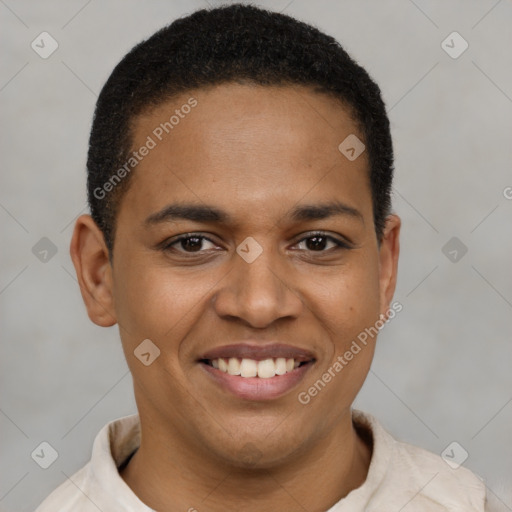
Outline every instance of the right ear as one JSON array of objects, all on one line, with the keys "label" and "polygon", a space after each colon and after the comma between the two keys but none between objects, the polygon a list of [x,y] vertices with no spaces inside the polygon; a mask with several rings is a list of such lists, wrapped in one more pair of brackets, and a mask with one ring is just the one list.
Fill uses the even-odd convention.
[{"label": "right ear", "polygon": [[76,272],[82,296],[87,309],[88,315],[92,322],[100,326],[107,327],[117,324],[117,320],[114,307],[112,269],[107,248],[103,234],[90,215],[81,215],[76,221],[70,247],[70,253]]}]

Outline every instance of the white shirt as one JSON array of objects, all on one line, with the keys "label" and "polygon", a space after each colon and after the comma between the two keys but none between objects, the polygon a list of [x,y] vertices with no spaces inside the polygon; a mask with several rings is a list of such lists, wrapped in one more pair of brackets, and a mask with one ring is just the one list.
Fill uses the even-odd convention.
[{"label": "white shirt", "polygon": [[[353,409],[353,421],[357,428],[366,430],[373,441],[373,452],[366,480],[361,486],[354,490],[325,512],[442,512],[483,512],[485,508],[485,486],[480,478],[464,467],[452,469],[440,456],[413,445],[395,440],[372,415]],[[140,425],[138,415],[131,415],[109,422],[99,433],[94,442],[91,460],[82,468],[50,494],[35,512],[129,512],[156,512],[142,502],[119,475],[118,468],[138,448],[140,441]]]}]

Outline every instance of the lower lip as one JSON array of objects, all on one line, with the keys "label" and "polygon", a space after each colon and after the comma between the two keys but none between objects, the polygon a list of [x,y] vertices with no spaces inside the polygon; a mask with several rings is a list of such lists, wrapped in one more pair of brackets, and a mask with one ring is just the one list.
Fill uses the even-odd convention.
[{"label": "lower lip", "polygon": [[257,401],[269,400],[278,398],[292,390],[304,377],[314,362],[309,362],[293,370],[282,375],[269,378],[249,377],[243,377],[228,374],[205,363],[201,362],[200,365],[208,374],[212,379],[224,389],[243,399]]}]

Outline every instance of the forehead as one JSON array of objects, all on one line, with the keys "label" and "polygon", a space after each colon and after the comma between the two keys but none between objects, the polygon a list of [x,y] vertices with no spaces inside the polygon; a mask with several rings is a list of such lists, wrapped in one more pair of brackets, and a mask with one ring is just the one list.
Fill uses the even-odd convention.
[{"label": "forehead", "polygon": [[[264,86],[252,84],[243,85],[234,83],[228,83],[189,91],[146,111],[135,120],[133,134],[135,147],[151,134],[157,143],[184,142],[185,138],[199,149],[209,150],[211,143],[220,143],[223,148],[232,145],[264,143],[265,150],[269,153],[277,152],[283,147],[288,147],[299,157],[337,150],[340,134],[356,134],[362,140],[359,126],[349,112],[350,107],[330,94],[315,92],[312,88],[303,86]],[[302,152],[297,143],[302,147]]]},{"label": "forehead", "polygon": [[350,196],[370,196],[367,154],[363,152],[356,160],[350,161],[339,149],[340,143],[351,135],[363,140],[362,134],[346,108],[330,95],[318,93],[307,87],[225,84],[209,88],[190,91],[158,106],[140,116],[134,124],[132,149],[136,150],[148,144],[153,147],[136,166],[127,195],[136,195],[154,203],[156,207],[177,198],[212,203],[208,199],[240,206],[236,198],[246,198],[247,207],[269,201],[296,203],[307,195],[309,199],[328,194],[333,199],[346,199]]}]

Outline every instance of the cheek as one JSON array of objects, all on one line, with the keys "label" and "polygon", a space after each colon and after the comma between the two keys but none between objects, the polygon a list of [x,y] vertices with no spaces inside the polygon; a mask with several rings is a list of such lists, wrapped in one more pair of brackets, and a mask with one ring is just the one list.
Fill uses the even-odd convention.
[{"label": "cheek", "polygon": [[338,346],[348,342],[348,338],[355,336],[366,327],[374,324],[379,317],[379,292],[378,261],[370,256],[358,256],[346,265],[330,273],[329,278],[321,278],[316,281],[310,280],[310,300],[319,316]]},{"label": "cheek", "polygon": [[156,266],[152,267],[135,262],[125,268],[121,274],[114,276],[114,287],[116,314],[124,335],[123,340],[131,346],[138,343],[147,338],[153,340],[159,345],[171,350],[170,341],[179,342],[186,334],[195,321],[201,305],[201,300],[214,283],[207,278],[197,279],[189,273],[178,275],[167,269]]},{"label": "cheek", "polygon": [[373,358],[376,338],[375,331],[371,329],[379,318],[379,300],[378,263],[370,256],[361,261],[361,258],[332,275],[331,279],[318,281],[309,300],[316,303],[315,313],[331,343],[325,359],[310,382],[302,389],[301,404],[306,400],[317,412],[317,416],[324,418],[324,426],[327,430],[332,428],[340,414],[354,401],[366,378]]}]

